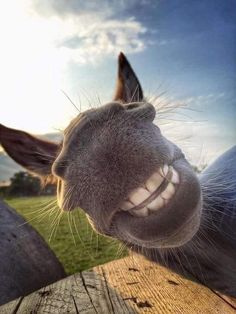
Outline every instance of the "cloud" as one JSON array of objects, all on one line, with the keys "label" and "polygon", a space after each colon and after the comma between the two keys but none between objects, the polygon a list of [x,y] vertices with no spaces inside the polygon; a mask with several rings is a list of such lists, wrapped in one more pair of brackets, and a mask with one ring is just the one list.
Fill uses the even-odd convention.
[{"label": "cloud", "polygon": [[196,106],[200,104],[200,105],[204,105],[208,103],[213,103],[216,101],[220,100],[225,97],[226,97],[226,93],[224,92],[214,92],[216,93],[205,94],[203,95],[193,96],[186,98],[180,100],[181,103],[188,105],[194,104]]},{"label": "cloud", "polygon": [[93,0],[90,1],[76,0],[32,0],[32,4],[38,13],[47,17],[54,16],[68,17],[69,16],[79,16],[93,12],[100,15],[106,16],[110,16],[116,13],[116,14],[123,11],[128,7],[132,7],[136,0],[132,0],[127,3],[121,0],[99,0],[101,1]]},{"label": "cloud", "polygon": [[123,0],[92,0],[88,1],[80,0],[28,0],[31,1],[34,7],[41,15],[50,16],[57,16],[59,15],[64,17],[69,15],[73,15],[78,16],[88,13],[94,12],[97,14],[107,16],[116,16],[120,14],[124,15],[126,11],[130,9],[133,11],[137,8],[156,8],[158,2],[153,2],[153,0],[131,0],[127,1]]},{"label": "cloud", "polygon": [[47,1],[31,0],[34,13],[52,25],[49,29],[57,30],[52,35],[55,44],[67,58],[71,59],[80,64],[92,63],[96,63],[108,56],[116,56],[119,51],[123,51],[127,53],[137,53],[142,51],[149,45],[149,41],[145,38],[148,32],[147,28],[139,21],[133,17],[125,15],[126,9],[131,7],[138,1],[132,0],[128,2],[122,1],[107,1],[109,0],[95,1],[55,0]]},{"label": "cloud", "polygon": [[187,158],[191,163],[200,167],[205,164],[209,164],[224,152],[235,144],[235,139],[234,135],[230,131],[223,127],[209,121],[198,122],[189,120],[190,121],[179,121],[174,119],[168,123],[170,124],[164,124],[160,126],[163,134],[170,140],[179,146],[183,151]]},{"label": "cloud", "polygon": [[124,51],[127,53],[135,53],[143,51],[146,47],[145,42],[141,39],[141,35],[145,33],[146,29],[138,22],[132,19],[128,19],[123,21],[119,20],[112,20],[104,21],[98,20],[89,25],[86,30],[81,27],[72,34],[67,36],[58,42],[57,45],[71,56],[71,58],[80,63],[94,63],[109,55],[117,55],[120,51]]},{"label": "cloud", "polygon": [[[173,99],[173,97],[169,97],[164,94],[157,98],[151,94],[148,100],[157,108],[157,115],[155,121],[156,124],[160,127],[162,134],[182,149],[189,162],[200,167],[206,164],[209,164],[229,148],[235,145],[235,132],[233,132],[234,125],[234,120],[231,121],[228,117],[224,116],[224,113],[220,114],[220,119],[216,117],[217,106],[220,106],[216,102],[226,98],[228,94],[226,91],[217,91],[219,92],[197,95],[182,99]],[[212,120],[212,111],[214,111],[215,118]],[[232,127],[226,127],[225,124],[232,125]],[[198,104],[203,104],[203,108],[199,107]],[[207,105],[209,101],[209,106]]]}]

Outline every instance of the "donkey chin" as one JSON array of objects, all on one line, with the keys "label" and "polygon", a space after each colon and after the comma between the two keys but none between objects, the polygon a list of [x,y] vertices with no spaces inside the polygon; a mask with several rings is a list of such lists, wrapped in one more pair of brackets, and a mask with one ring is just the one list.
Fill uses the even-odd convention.
[{"label": "donkey chin", "polygon": [[161,169],[150,176],[143,186],[131,192],[128,199],[123,202],[120,207],[121,210],[113,217],[112,225],[111,229],[115,236],[127,243],[149,248],[161,248],[178,247],[183,245],[192,239],[199,229],[201,220],[202,208],[202,198],[200,185],[197,178],[190,167],[183,158],[170,166],[166,165]]}]

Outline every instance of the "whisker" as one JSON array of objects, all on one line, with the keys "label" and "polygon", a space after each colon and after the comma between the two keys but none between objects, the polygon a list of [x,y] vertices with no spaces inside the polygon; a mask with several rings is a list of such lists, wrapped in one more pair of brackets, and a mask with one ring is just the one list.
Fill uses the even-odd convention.
[{"label": "whisker", "polygon": [[65,91],[61,90],[61,91],[66,97],[74,107],[80,114],[81,111],[79,109],[67,94]]}]

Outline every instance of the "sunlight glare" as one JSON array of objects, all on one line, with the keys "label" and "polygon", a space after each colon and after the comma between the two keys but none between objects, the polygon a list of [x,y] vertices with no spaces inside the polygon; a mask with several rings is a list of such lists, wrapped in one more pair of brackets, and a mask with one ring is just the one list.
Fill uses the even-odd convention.
[{"label": "sunlight glare", "polygon": [[60,90],[64,88],[68,89],[65,78],[63,80],[63,75],[68,58],[55,46],[55,41],[60,31],[60,21],[53,19],[44,19],[36,15],[31,9],[29,1],[10,0],[0,3],[0,36],[1,40],[0,75],[1,90],[0,95],[0,101],[2,110],[1,117],[1,123],[5,124],[10,127],[21,128],[34,133],[42,133],[52,131],[57,127],[65,126],[68,120],[74,113],[72,108]]}]

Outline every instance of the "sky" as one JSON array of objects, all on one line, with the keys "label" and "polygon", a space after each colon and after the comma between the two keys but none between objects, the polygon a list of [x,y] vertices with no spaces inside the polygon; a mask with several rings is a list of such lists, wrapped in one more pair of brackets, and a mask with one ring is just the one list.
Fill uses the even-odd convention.
[{"label": "sky", "polygon": [[86,1],[78,0],[9,0],[0,2],[0,38],[1,42],[0,67],[0,76],[1,90],[0,94],[1,114],[0,124],[38,134],[54,132],[65,128],[71,119],[77,115],[77,111],[64,94],[65,92],[81,110],[112,100],[116,77],[118,52],[123,51],[130,61],[140,80],[147,98],[163,95],[159,100],[168,103],[186,105],[185,109],[165,117],[157,113],[157,123],[161,125],[164,134],[183,148],[196,164],[207,163],[236,143],[236,105],[235,101],[236,69],[236,2],[232,0],[210,0],[206,1],[188,0],[115,0]]}]

